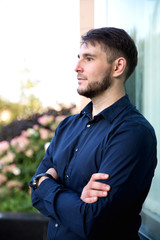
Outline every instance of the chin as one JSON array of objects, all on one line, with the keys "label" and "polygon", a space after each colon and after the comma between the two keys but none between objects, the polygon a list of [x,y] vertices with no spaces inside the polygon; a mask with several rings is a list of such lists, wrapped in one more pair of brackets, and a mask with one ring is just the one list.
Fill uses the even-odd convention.
[{"label": "chin", "polygon": [[77,88],[77,91],[79,95],[84,96],[85,96],[85,91],[83,89],[79,88]]},{"label": "chin", "polygon": [[81,96],[88,98],[90,98],[90,94],[88,94],[88,92],[78,89],[77,90],[78,94]]}]

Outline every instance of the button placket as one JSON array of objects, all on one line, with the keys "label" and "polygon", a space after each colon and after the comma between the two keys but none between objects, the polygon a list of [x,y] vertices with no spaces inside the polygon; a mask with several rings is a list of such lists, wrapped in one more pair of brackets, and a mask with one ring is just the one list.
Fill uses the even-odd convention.
[{"label": "button placket", "polygon": [[66,184],[67,183],[71,182],[70,181],[70,174],[67,172],[65,175]]},{"label": "button placket", "polygon": [[[65,173],[65,180],[67,184],[69,184],[71,175],[72,167],[72,163],[69,162]],[[75,153],[73,158],[76,158],[77,152],[78,154],[79,148],[77,147],[75,147]]]},{"label": "button placket", "polygon": [[58,223],[55,223],[55,228],[58,228],[59,227]]},{"label": "button placket", "polygon": [[72,170],[71,166],[68,166],[68,167],[65,173],[65,179],[66,183],[68,183],[69,185],[71,174],[71,170]]},{"label": "button placket", "polygon": [[68,174],[66,174],[66,178],[69,179],[70,177],[70,175]]}]

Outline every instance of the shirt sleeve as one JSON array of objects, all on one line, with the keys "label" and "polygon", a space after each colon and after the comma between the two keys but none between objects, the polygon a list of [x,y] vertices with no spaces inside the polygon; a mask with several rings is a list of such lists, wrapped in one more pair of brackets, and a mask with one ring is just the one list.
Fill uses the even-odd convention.
[{"label": "shirt sleeve", "polygon": [[32,192],[33,205],[45,215],[55,219],[59,223],[66,227],[70,231],[75,233],[83,238],[92,239],[96,232],[101,232],[101,229],[105,227],[106,232],[112,222],[115,221],[116,217],[131,208],[131,206],[141,201],[139,207],[140,209],[144,199],[139,200],[146,190],[150,186],[156,164],[156,141],[154,136],[151,131],[144,126],[132,126],[125,124],[116,131],[110,137],[103,145],[102,154],[102,160],[99,172],[106,173],[110,175],[109,179],[105,182],[111,186],[111,189],[107,197],[101,198],[95,203],[91,204],[87,204],[80,200],[80,196],[77,193],[65,188],[52,179],[48,179],[42,182],[38,189]]},{"label": "shirt sleeve", "polygon": [[[35,192],[32,188],[32,186],[33,178],[37,175],[41,173],[45,173],[49,168],[53,168],[53,167],[56,169],[55,165],[54,167],[53,165],[52,153],[54,146],[56,136],[55,138],[55,135],[52,139],[52,140],[46,152],[44,157],[39,166],[36,172],[32,178],[30,182],[31,192],[31,198],[33,206],[39,210],[43,215],[47,216],[48,214],[48,213],[44,207],[43,202],[36,196]],[[40,189],[40,186],[39,187]]]}]

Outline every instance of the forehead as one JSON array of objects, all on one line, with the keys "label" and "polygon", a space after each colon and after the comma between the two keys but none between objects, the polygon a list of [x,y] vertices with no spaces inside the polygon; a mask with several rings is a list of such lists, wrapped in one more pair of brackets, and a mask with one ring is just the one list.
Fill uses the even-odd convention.
[{"label": "forehead", "polygon": [[80,51],[80,55],[82,55],[88,53],[89,56],[89,53],[93,55],[93,54],[97,56],[102,55],[106,57],[106,53],[103,49],[101,45],[99,43],[95,43],[94,45],[88,42],[89,43],[83,43],[81,46]]}]

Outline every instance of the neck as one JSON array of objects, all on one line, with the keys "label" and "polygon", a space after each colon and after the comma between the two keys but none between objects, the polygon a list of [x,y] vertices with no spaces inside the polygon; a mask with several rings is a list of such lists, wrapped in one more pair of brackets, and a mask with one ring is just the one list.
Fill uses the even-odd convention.
[{"label": "neck", "polygon": [[92,99],[91,99],[93,103],[93,110],[92,115],[94,116],[101,112],[102,111],[106,108],[110,106],[116,102],[117,101],[124,96],[125,96],[125,90],[123,86],[121,89],[114,89],[116,88],[112,89],[113,88],[108,89],[100,95]]}]

